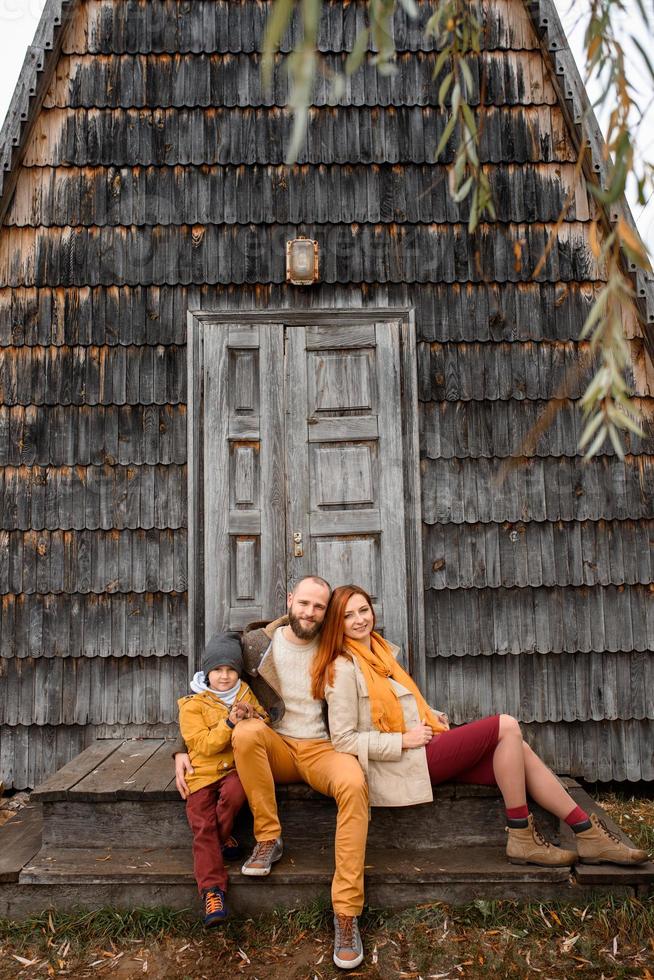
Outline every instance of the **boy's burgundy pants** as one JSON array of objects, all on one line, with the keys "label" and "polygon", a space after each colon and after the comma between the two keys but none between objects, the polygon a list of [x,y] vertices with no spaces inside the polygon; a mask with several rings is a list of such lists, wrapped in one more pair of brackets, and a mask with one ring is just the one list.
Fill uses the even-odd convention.
[{"label": "boy's burgundy pants", "polygon": [[228,878],[223,859],[221,847],[231,833],[234,821],[246,798],[237,772],[234,770],[221,779],[192,793],[186,801],[186,814],[193,836],[193,849],[194,873],[200,893],[211,887],[219,887],[222,891],[226,891]]}]

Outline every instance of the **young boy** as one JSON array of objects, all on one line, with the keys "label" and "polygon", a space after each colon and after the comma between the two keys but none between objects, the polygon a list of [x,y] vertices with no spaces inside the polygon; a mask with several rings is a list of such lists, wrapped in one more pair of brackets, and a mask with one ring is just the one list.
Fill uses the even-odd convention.
[{"label": "young boy", "polygon": [[206,646],[202,662],[202,670],[196,673],[191,683],[192,694],[179,700],[179,723],[182,736],[187,746],[194,772],[187,779],[189,794],[186,803],[187,818],[193,834],[194,875],[204,902],[204,926],[217,925],[228,916],[225,898],[228,878],[222,854],[237,846],[230,836],[235,818],[246,798],[235,768],[231,739],[233,728],[242,720],[258,716],[269,722],[268,715],[258,702],[248,685],[240,679],[242,668],[241,644],[236,634],[224,633],[215,635]]}]

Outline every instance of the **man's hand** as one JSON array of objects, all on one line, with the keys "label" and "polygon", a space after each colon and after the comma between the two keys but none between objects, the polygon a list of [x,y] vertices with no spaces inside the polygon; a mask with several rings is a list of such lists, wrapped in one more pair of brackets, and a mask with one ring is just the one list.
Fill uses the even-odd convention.
[{"label": "man's hand", "polygon": [[192,775],[194,770],[191,764],[189,755],[185,753],[177,753],[175,756],[175,767],[176,787],[182,799],[185,800],[189,797],[190,793],[186,780],[186,775]]},{"label": "man's hand", "polygon": [[449,718],[447,714],[440,711],[434,710],[434,713],[439,721],[444,727],[446,730],[450,730]]}]

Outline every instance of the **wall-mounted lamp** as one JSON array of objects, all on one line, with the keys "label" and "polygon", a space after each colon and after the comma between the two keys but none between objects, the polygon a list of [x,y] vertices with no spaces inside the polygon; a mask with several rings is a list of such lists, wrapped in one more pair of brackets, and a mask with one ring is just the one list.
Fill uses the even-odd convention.
[{"label": "wall-mounted lamp", "polygon": [[286,281],[296,285],[306,285],[317,281],[319,274],[319,251],[318,242],[303,237],[288,241],[286,245]]}]

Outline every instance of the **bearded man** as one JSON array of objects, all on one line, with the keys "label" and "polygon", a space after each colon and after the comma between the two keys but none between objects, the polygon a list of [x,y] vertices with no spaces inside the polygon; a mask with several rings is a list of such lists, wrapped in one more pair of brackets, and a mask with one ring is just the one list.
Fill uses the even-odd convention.
[{"label": "bearded man", "polygon": [[[311,667],[331,591],[329,584],[318,576],[309,576],[299,581],[287,597],[288,615],[267,625],[255,624],[244,631],[242,639],[244,667],[251,687],[271,717],[271,727],[256,717],[248,716],[233,729],[232,742],[237,770],[254,817],[255,848],[240,870],[246,875],[266,876],[283,852],[282,832],[277,809],[275,784],[305,782],[320,793],[335,798],[338,810],[335,844],[335,872],[332,883],[335,934],[334,961],[341,969],[352,969],[362,962],[363,950],[357,922],[364,901],[364,863],[368,824],[368,792],[365,777],[356,757],[335,751],[330,741],[324,702],[313,699],[311,691]],[[184,774],[191,771],[188,755],[181,749],[176,755],[177,788],[184,799],[188,793]]]}]

